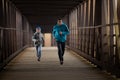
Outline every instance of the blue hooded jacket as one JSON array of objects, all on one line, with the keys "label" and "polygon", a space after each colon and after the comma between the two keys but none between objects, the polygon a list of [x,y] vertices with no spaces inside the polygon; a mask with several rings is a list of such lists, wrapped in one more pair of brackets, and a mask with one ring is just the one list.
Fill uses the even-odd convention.
[{"label": "blue hooded jacket", "polygon": [[[53,37],[57,40],[55,41],[65,42],[66,40],[67,35],[69,34],[69,30],[66,24],[62,23],[64,24],[60,25],[56,24],[53,28],[52,35],[53,33]],[[61,30],[62,34],[62,35],[59,34]]]}]

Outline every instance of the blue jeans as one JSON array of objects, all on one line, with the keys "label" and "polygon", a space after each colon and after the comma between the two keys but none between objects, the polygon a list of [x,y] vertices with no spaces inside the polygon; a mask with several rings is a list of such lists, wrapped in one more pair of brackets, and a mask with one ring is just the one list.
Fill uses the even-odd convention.
[{"label": "blue jeans", "polygon": [[42,43],[40,46],[36,46],[37,56],[39,58],[41,58],[41,53]]}]

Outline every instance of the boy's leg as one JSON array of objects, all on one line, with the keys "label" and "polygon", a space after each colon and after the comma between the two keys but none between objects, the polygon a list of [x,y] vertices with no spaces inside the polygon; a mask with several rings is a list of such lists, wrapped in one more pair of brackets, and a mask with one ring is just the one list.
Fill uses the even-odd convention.
[{"label": "boy's leg", "polygon": [[38,46],[36,46],[36,55],[38,58]]},{"label": "boy's leg", "polygon": [[65,48],[65,42],[62,42],[62,56],[64,56]]},{"label": "boy's leg", "polygon": [[63,54],[62,50],[62,46],[61,42],[57,42],[58,52],[60,63],[63,64],[63,59],[62,52]]},{"label": "boy's leg", "polygon": [[61,42],[57,42],[58,52],[59,58],[61,62],[62,60],[62,51],[61,46]]},{"label": "boy's leg", "polygon": [[36,54],[38,59],[37,59],[39,62],[39,46],[36,46],[36,51],[37,53]]},{"label": "boy's leg", "polygon": [[40,61],[41,55],[41,51],[42,45],[41,45],[39,46],[38,47],[38,61]]}]

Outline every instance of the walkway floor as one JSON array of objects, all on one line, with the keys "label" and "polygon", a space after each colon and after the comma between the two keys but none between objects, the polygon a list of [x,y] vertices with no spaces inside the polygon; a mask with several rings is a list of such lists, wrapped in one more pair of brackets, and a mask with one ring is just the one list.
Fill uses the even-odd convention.
[{"label": "walkway floor", "polygon": [[47,48],[43,48],[41,62],[38,62],[35,53],[36,53],[35,48],[30,48],[26,49],[9,63],[1,73],[0,71],[0,80],[118,80],[113,78],[107,74],[106,74],[90,64],[82,58],[79,56],[72,53],[68,51],[65,52],[65,57],[64,55],[65,60],[63,65],[60,65],[59,62],[57,52],[57,48],[53,47],[49,47]]}]

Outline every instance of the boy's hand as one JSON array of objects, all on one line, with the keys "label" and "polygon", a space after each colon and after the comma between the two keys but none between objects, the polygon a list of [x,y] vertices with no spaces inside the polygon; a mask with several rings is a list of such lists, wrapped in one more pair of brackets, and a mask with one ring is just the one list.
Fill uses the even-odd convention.
[{"label": "boy's hand", "polygon": [[61,30],[59,34],[62,35],[62,34]]},{"label": "boy's hand", "polygon": [[57,41],[55,40],[57,39],[53,38],[54,41]]}]

